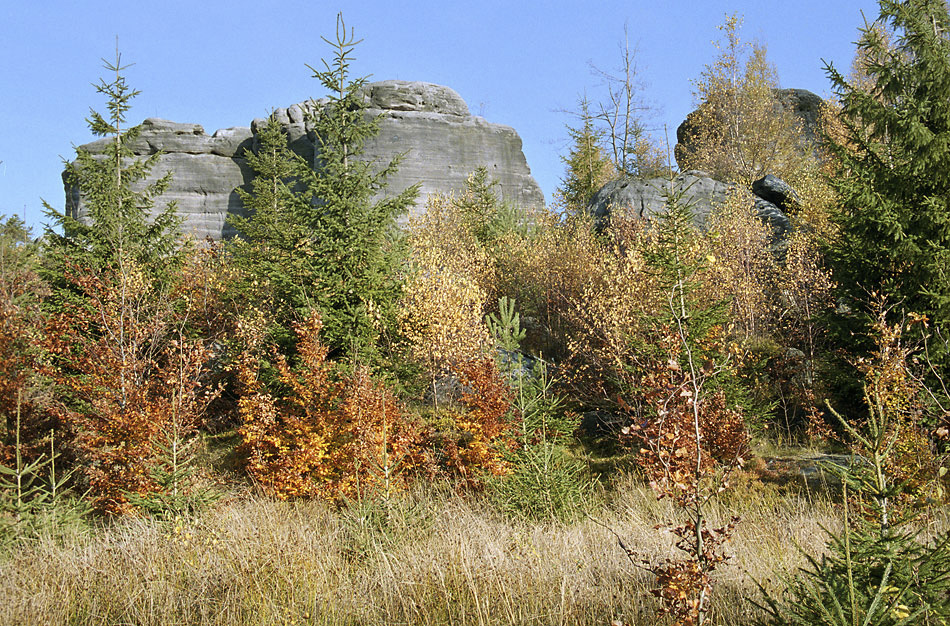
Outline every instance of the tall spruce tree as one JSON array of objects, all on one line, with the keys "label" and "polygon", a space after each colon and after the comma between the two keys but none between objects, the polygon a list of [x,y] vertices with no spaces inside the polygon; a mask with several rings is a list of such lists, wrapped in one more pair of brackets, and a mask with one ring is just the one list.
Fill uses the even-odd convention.
[{"label": "tall spruce tree", "polygon": [[260,150],[248,160],[256,175],[251,191],[241,196],[252,215],[231,222],[247,241],[236,246],[251,271],[267,281],[278,315],[275,324],[287,326],[284,315],[304,320],[312,309],[320,312],[323,322],[322,338],[335,358],[353,356],[371,362],[377,357],[381,334],[395,326],[395,305],[400,289],[398,271],[401,258],[396,218],[407,211],[418,191],[415,185],[396,195],[378,199],[399,164],[399,156],[382,166],[364,158],[364,143],[379,132],[380,119],[368,115],[363,88],[368,78],[350,79],[354,48],[360,43],[346,27],[340,14],[334,40],[321,38],[334,49],[332,59],[323,61],[323,69],[310,68],[328,93],[328,98],[309,103],[307,123],[315,138],[316,157],[312,168],[286,148],[286,139],[274,118],[260,131]]},{"label": "tall spruce tree", "polygon": [[[843,297],[856,312],[868,312],[873,291],[904,310],[927,316],[932,323],[947,330],[950,325],[950,39],[950,20],[944,0],[881,0],[879,21],[862,29],[858,44],[859,54],[868,59],[866,84],[851,83],[830,64],[825,68],[842,103],[841,116],[845,137],[828,140],[839,169],[832,181],[840,197],[841,209],[837,219],[842,234],[829,250]],[[946,373],[947,355],[941,357]]]},{"label": "tall spruce tree", "polygon": [[131,261],[154,275],[163,273],[178,247],[180,221],[174,203],[169,203],[156,215],[152,215],[156,198],[166,190],[171,179],[170,173],[150,183],[145,182],[161,155],[154,153],[144,158],[136,158],[131,147],[140,134],[139,126],[126,127],[126,116],[131,107],[131,100],[141,92],[129,87],[122,72],[130,66],[123,65],[117,48],[114,62],[103,60],[105,69],[113,75],[111,82],[101,78],[95,91],[106,96],[108,113],[103,115],[91,109],[87,122],[92,133],[107,140],[101,153],[96,154],[78,147],[75,162],[67,162],[63,180],[80,194],[84,215],[78,216],[78,206],[67,203],[66,212],[58,212],[48,204],[44,205],[54,227],[60,226],[62,233],[48,227],[45,239],[47,249],[45,256],[53,261],[52,274],[61,276],[64,262],[96,270]]},{"label": "tall spruce tree", "polygon": [[397,272],[400,257],[397,244],[396,218],[407,211],[418,192],[417,184],[389,198],[377,199],[377,195],[386,188],[387,180],[398,168],[399,157],[381,166],[362,158],[365,142],[379,133],[380,119],[369,116],[363,90],[368,77],[350,79],[354,48],[361,42],[347,32],[341,13],[338,17],[335,40],[322,39],[334,49],[332,61],[323,60],[323,69],[310,68],[329,94],[325,106],[315,106],[309,121],[317,139],[315,167],[305,182],[313,206],[302,222],[312,234],[312,247],[305,252],[313,259],[313,303],[323,316],[325,341],[335,353],[372,357],[383,328],[395,326],[395,304],[400,287]]}]

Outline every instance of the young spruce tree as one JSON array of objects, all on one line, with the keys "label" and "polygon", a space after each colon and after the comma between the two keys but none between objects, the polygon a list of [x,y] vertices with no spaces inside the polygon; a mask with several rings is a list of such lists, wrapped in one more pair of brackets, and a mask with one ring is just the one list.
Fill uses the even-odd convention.
[{"label": "young spruce tree", "polygon": [[[92,133],[105,143],[100,154],[78,147],[76,162],[67,162],[63,180],[74,189],[65,211],[61,213],[45,203],[47,214],[63,233],[47,228],[45,257],[52,261],[51,276],[54,284],[60,284],[66,262],[83,268],[100,269],[131,262],[154,273],[162,273],[177,252],[180,222],[174,203],[168,203],[162,211],[153,217],[154,200],[167,189],[171,177],[170,173],[150,183],[145,182],[161,155],[157,152],[145,158],[136,158],[131,146],[139,136],[140,127],[126,127],[126,115],[131,107],[131,100],[141,92],[129,87],[122,72],[130,66],[123,66],[117,49],[115,62],[103,61],[105,69],[115,75],[111,82],[101,79],[95,90],[107,98],[107,116],[91,110],[87,122]],[[82,216],[76,200],[80,197],[82,204]]]},{"label": "young spruce tree", "polygon": [[309,310],[309,299],[306,295],[312,257],[301,253],[301,242],[308,242],[311,235],[299,217],[312,210],[307,196],[298,190],[299,181],[306,177],[311,168],[304,159],[289,149],[286,134],[275,116],[271,115],[258,134],[258,148],[256,152],[248,150],[245,157],[250,168],[255,174],[249,191],[239,188],[237,192],[248,212],[248,216],[230,215],[229,222],[241,236],[231,242],[232,258],[246,280],[237,288],[254,303],[263,305],[272,312],[270,331],[280,345],[293,341],[292,326],[301,309]]},{"label": "young spruce tree", "polygon": [[[104,64],[115,79],[100,82],[96,90],[108,97],[106,117],[94,111],[88,121],[93,134],[103,137],[96,152],[79,148],[76,163],[67,164],[66,181],[75,187],[85,211],[80,216],[76,204],[64,213],[50,212],[63,234],[47,230],[47,272],[54,291],[39,342],[44,356],[43,376],[55,390],[48,406],[77,465],[79,481],[99,511],[122,514],[135,508],[130,494],[143,496],[172,489],[180,494],[184,483],[162,484],[155,469],[164,464],[162,444],[187,445],[195,435],[206,405],[218,393],[207,384],[210,349],[191,327],[191,302],[182,296],[180,262],[185,257],[178,234],[178,222],[172,202],[156,216],[152,212],[155,198],[168,186],[169,175],[149,184],[149,175],[158,155],[136,159],[132,146],[140,130],[126,127],[126,116],[136,92],[127,86],[118,52],[114,63]],[[178,469],[188,464],[179,454],[173,461]]]},{"label": "young spruce tree", "polygon": [[566,211],[570,214],[576,214],[584,210],[592,197],[614,175],[615,167],[603,147],[604,131],[596,127],[588,100],[585,96],[579,102],[580,109],[577,115],[579,122],[578,127],[568,127],[568,132],[573,144],[566,156],[560,157],[567,168],[560,187]]}]

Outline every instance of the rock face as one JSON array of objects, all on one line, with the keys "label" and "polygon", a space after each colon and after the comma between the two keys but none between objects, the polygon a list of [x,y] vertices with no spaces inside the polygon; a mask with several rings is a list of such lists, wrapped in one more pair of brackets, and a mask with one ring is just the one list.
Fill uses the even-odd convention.
[{"label": "rock face", "polygon": [[[149,155],[160,151],[164,153],[154,168],[147,182],[152,182],[170,170],[173,174],[171,185],[159,200],[160,208],[171,201],[177,202],[179,216],[184,220],[182,231],[203,239],[208,234],[216,239],[234,234],[226,223],[227,213],[242,212],[243,207],[234,189],[250,180],[251,173],[243,156],[245,150],[253,145],[252,132],[247,128],[234,128],[219,130],[209,137],[200,125],[177,123],[150,117],[143,122],[141,134],[131,147],[136,155]],[[83,209],[78,188],[66,185],[66,211],[73,216],[82,219]],[[100,154],[111,139],[105,138],[80,147],[94,154]]]},{"label": "rock face", "polygon": [[[605,227],[611,215],[620,212],[624,215],[645,219],[666,212],[666,197],[670,190],[670,179],[660,177],[641,180],[626,178],[610,181],[596,193],[591,200],[588,209],[594,218],[595,224],[599,229]],[[692,206],[697,226],[704,228],[714,205],[724,203],[731,185],[712,179],[704,172],[693,170],[677,175],[673,180],[673,193],[683,193],[683,201]]]},{"label": "rock face", "polygon": [[802,89],[778,89],[775,94],[784,107],[796,115],[801,122],[805,137],[813,141],[816,140],[821,106],[823,102],[822,98],[815,93]]},{"label": "rock face", "polygon": [[[608,224],[612,215],[618,214],[641,219],[647,219],[666,212],[666,201],[672,186],[668,178],[634,179],[626,178],[609,182],[594,195],[588,207],[597,228],[602,229]],[[697,228],[705,228],[714,207],[725,202],[732,185],[712,179],[704,172],[693,170],[677,175],[672,182],[673,193],[682,195],[682,200],[691,206]],[[788,218],[779,205],[759,195],[753,197],[755,213],[771,227],[773,244],[783,240],[792,227]],[[754,183],[753,189],[756,194],[767,186],[770,190],[782,189],[788,198],[797,197],[791,187],[776,177],[769,175]],[[782,204],[782,207],[794,206]]]},{"label": "rock face", "polygon": [[[520,208],[544,205],[543,194],[531,174],[523,153],[521,139],[512,128],[487,122],[482,117],[472,116],[462,98],[450,88],[423,82],[384,81],[365,85],[363,92],[369,115],[380,116],[380,134],[365,145],[365,158],[382,166],[398,154],[405,154],[396,174],[389,179],[388,191],[395,194],[414,184],[421,183],[420,193],[412,212],[422,212],[429,194],[458,192],[464,188],[466,178],[478,167],[483,165],[498,182],[501,198]],[[183,232],[199,237],[226,238],[235,234],[226,223],[227,214],[245,212],[235,189],[249,184],[252,176],[244,159],[245,151],[255,145],[255,134],[263,119],[254,120],[250,127],[219,130],[209,137],[200,126],[150,118],[144,122],[141,135],[132,147],[136,155],[164,152],[152,172],[154,180],[171,170],[173,179],[161,201],[177,200],[179,215],[184,219]],[[274,111],[287,130],[290,148],[314,164],[314,138],[306,121],[309,113],[319,111],[326,101],[309,101]],[[83,214],[80,193],[66,186],[67,212],[81,219]],[[80,147],[93,153],[101,153],[108,138]]]}]

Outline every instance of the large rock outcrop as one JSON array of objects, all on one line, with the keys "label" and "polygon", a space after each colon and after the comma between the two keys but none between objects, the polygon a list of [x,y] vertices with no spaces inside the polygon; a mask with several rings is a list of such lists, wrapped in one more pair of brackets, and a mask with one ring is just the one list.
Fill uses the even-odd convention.
[{"label": "large rock outcrop", "polygon": [[[518,134],[510,127],[491,123],[470,113],[464,100],[451,88],[421,82],[387,81],[366,84],[363,91],[369,115],[380,116],[380,134],[365,145],[365,159],[384,165],[397,154],[405,154],[396,175],[389,179],[388,192],[397,193],[418,182],[422,185],[413,212],[423,211],[430,194],[460,192],[472,171],[483,165],[499,183],[498,189],[503,199],[520,208],[544,205],[543,194],[530,173]],[[235,188],[248,185],[252,175],[244,159],[245,151],[255,145],[255,132],[263,120],[254,120],[250,128],[229,128],[207,135],[201,126],[150,118],[143,123],[142,133],[132,147],[137,156],[163,152],[151,174],[153,179],[172,171],[172,182],[162,201],[176,200],[185,233],[198,237],[227,238],[234,234],[226,222],[227,214],[245,212]],[[306,121],[309,115],[322,109],[323,101],[310,101],[274,111],[288,132],[289,145],[314,164],[314,137]],[[67,186],[67,211],[81,219],[83,214],[80,192]],[[102,152],[108,138],[80,147],[94,154]]]}]

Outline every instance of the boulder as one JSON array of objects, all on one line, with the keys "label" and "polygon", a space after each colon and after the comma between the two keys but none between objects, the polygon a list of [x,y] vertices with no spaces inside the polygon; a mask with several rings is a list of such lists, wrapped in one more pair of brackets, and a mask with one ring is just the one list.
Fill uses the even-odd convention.
[{"label": "boulder", "polygon": [[791,230],[791,224],[786,214],[776,205],[758,196],[754,196],[753,204],[756,215],[771,228],[771,243],[775,243],[786,240],[788,235]]},{"label": "boulder", "polygon": [[774,175],[768,174],[752,183],[752,190],[755,195],[775,205],[784,211],[795,210],[800,204],[800,198],[793,188],[783,181]]},{"label": "boulder", "polygon": [[[602,229],[608,224],[611,216],[617,214],[644,219],[648,219],[655,215],[665,213],[667,198],[671,190],[671,180],[660,177],[645,179],[623,178],[609,182],[593,196],[588,206],[588,210],[594,218],[595,227]],[[724,202],[731,185],[712,179],[704,172],[693,170],[676,175],[672,182],[672,191],[677,194],[682,193],[682,200],[692,207],[697,227],[704,228],[713,206]]]},{"label": "boulder", "polygon": [[820,112],[823,101],[821,97],[810,91],[802,89],[776,89],[775,95],[784,108],[795,114],[801,122],[806,139],[813,141],[817,139]]},{"label": "boulder", "polygon": [[[519,208],[543,206],[545,200],[524,156],[521,139],[514,129],[471,115],[463,99],[451,88],[428,83],[389,80],[364,85],[362,96],[369,107],[367,114],[380,119],[380,134],[365,143],[365,159],[383,166],[397,155],[404,155],[396,174],[389,178],[388,187],[382,195],[398,193],[419,182],[422,188],[411,213],[423,212],[428,196],[438,193],[457,193],[464,189],[466,179],[477,167],[484,166],[497,181],[500,198]],[[255,119],[248,128],[237,127],[219,130],[209,137],[200,125],[150,118],[143,122],[141,134],[131,147],[137,156],[162,152],[149,180],[153,180],[171,171],[172,183],[160,201],[177,200],[179,215],[184,219],[183,231],[197,237],[227,238],[235,234],[226,223],[228,213],[245,213],[235,189],[249,184],[252,176],[244,158],[247,150],[254,148],[257,133],[264,119]],[[307,100],[273,112],[287,131],[289,146],[316,167],[314,136],[307,121],[325,106],[326,100]],[[67,213],[82,220],[83,214],[81,193],[66,186]],[[79,147],[94,154],[102,154],[108,138]]]},{"label": "boulder", "polygon": [[470,113],[467,105],[457,92],[448,87],[428,83],[388,80],[368,84],[362,89],[365,101],[369,108],[387,111],[407,111],[424,112],[461,117],[469,117]]},{"label": "boulder", "polygon": [[[705,230],[710,215],[716,205],[724,203],[729,192],[735,186],[711,178],[704,172],[694,170],[678,174],[671,182],[668,178],[635,179],[623,178],[609,182],[594,195],[588,206],[588,211],[592,216],[597,230],[605,228],[614,214],[641,219],[647,219],[665,212],[667,198],[670,193],[682,194],[682,200],[692,208],[696,227]],[[775,176],[767,175],[763,180],[768,179],[766,192],[770,198],[778,198],[781,204],[770,201],[758,195],[753,195],[754,211],[772,230],[771,242],[777,254],[783,249],[782,244],[791,229],[791,223],[782,208],[798,198],[793,189]]]}]

